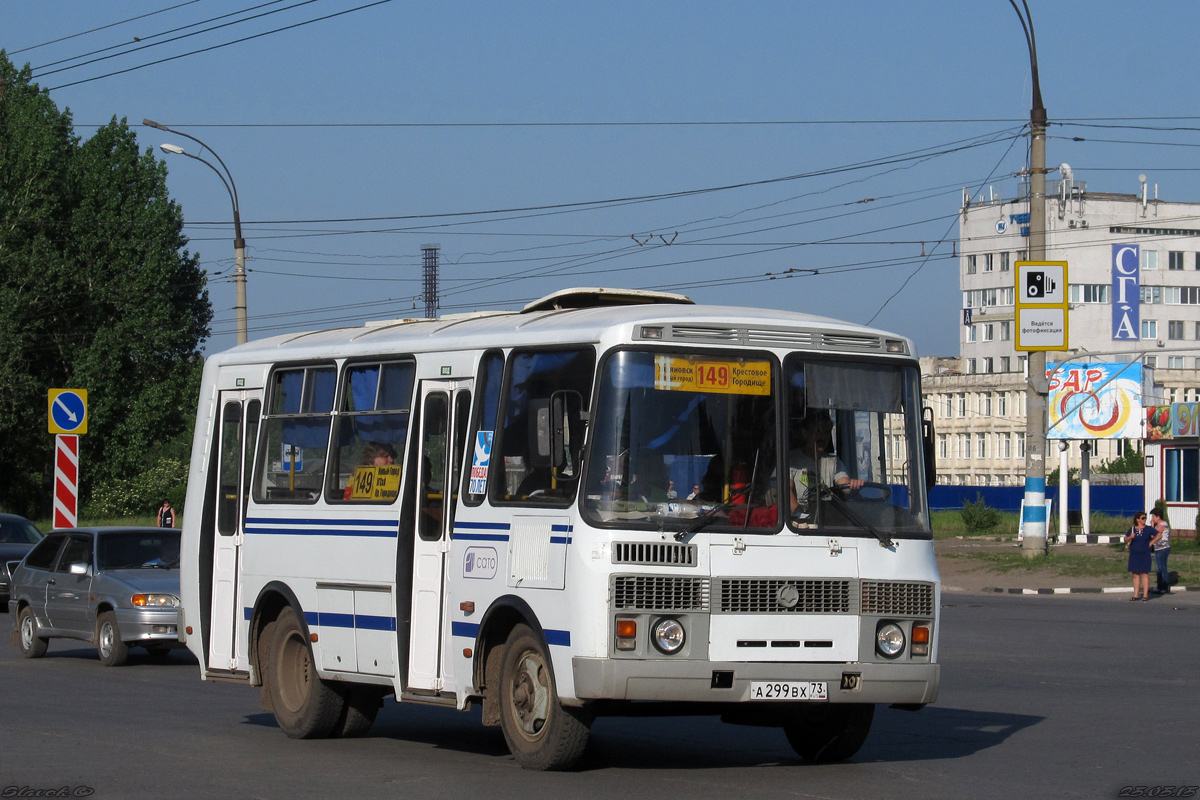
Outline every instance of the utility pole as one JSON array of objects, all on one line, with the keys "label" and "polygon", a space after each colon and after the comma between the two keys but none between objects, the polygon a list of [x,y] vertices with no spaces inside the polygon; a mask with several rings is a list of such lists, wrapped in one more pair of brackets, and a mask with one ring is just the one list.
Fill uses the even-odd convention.
[{"label": "utility pole", "polygon": [[[1028,559],[1047,553],[1047,517],[1045,506],[1047,404],[1046,351],[1034,350],[1028,357],[1025,500],[1022,522],[1022,549]],[[1046,142],[1047,112],[1043,102],[1040,86],[1034,29],[1027,1],[1023,0],[1019,9],[1015,0],[1009,0],[1021,21],[1029,51],[1032,81],[1032,106],[1030,114],[1030,179],[1028,260],[1035,262],[1046,261]]]}]

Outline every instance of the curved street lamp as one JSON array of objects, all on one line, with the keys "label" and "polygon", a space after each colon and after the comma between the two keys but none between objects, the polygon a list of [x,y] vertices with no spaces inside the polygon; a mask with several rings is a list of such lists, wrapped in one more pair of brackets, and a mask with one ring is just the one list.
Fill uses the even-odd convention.
[{"label": "curved street lamp", "polygon": [[169,154],[186,156],[206,165],[218,175],[229,194],[232,204],[234,228],[235,266],[234,278],[236,293],[235,309],[237,330],[237,344],[247,343],[247,310],[245,256],[245,241],[242,235],[238,195],[232,174],[218,154],[202,141],[191,135],[175,130],[149,119],[144,119],[143,124],[147,126],[178,135],[198,143],[214,157],[220,165],[221,169],[199,156],[187,152],[181,147],[168,143],[160,145],[161,150]]}]

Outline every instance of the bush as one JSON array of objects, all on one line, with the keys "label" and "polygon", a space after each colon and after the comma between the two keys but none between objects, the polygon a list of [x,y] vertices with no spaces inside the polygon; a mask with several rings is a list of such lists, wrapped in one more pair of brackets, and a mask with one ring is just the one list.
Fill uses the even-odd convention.
[{"label": "bush", "polygon": [[91,498],[84,506],[83,516],[94,518],[112,518],[142,515],[155,512],[165,498],[170,500],[178,516],[181,512],[186,491],[188,463],[174,458],[163,458],[144,472],[134,477],[109,480],[94,486]]},{"label": "bush", "polygon": [[988,506],[981,493],[977,493],[977,499],[973,501],[965,501],[961,514],[965,526],[968,532],[979,533],[990,531],[998,525],[1002,518],[1002,513],[998,510]]}]

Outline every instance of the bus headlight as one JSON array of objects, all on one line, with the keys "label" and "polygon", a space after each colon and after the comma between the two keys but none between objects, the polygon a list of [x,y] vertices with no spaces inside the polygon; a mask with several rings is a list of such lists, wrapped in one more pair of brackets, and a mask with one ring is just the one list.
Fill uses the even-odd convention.
[{"label": "bus headlight", "polygon": [[680,651],[685,644],[685,633],[683,625],[675,618],[663,618],[656,622],[652,629],[650,638],[657,650],[666,655],[671,655]]},{"label": "bus headlight", "polygon": [[883,623],[877,628],[876,639],[876,647],[878,654],[885,658],[892,659],[898,657],[904,650],[906,641],[904,632],[899,626],[893,623]]}]

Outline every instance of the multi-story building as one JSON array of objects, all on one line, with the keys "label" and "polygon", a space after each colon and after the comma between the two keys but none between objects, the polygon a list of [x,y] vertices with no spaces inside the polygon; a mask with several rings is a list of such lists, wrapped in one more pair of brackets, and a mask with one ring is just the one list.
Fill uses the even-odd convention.
[{"label": "multi-story building", "polygon": [[[1153,368],[1165,402],[1200,401],[1200,204],[1159,201],[1157,188],[1142,183],[1137,194],[1093,193],[1062,164],[1060,180],[1047,181],[1046,259],[1068,262],[1069,338],[1067,352],[1046,354],[1048,363],[1084,355],[1088,361],[1128,361],[1139,359]],[[990,190],[987,196],[963,196],[958,245],[960,286],[962,290],[960,357],[952,359],[924,359],[924,390],[938,427],[939,482],[948,484],[1019,485],[1024,481],[1026,354],[1015,350],[1016,262],[1027,259],[1029,219],[1028,183],[1022,183],[1015,197],[1003,198]],[[1118,440],[1089,441],[1093,466],[1122,454],[1125,443]],[[1077,443],[1069,449],[1069,466],[1080,466],[1080,449]],[[1048,471],[1057,466],[1058,446],[1047,447]]]}]

